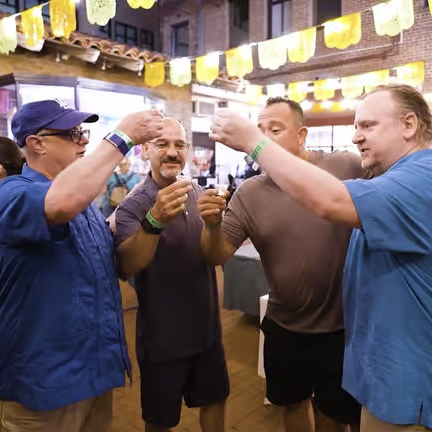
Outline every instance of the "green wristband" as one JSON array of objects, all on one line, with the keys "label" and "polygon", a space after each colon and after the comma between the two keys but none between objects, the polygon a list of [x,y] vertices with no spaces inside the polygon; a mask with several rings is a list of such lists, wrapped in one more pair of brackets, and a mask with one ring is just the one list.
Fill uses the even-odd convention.
[{"label": "green wristband", "polygon": [[258,144],[253,151],[251,155],[252,159],[256,162],[263,149],[269,144],[270,140],[266,138],[262,140],[258,143]]},{"label": "green wristband", "polygon": [[134,146],[133,142],[129,136],[122,131],[118,129],[115,129],[113,132],[120,136],[125,142],[130,151]]},{"label": "green wristband", "polygon": [[154,227],[159,229],[163,229],[166,225],[158,221],[152,216],[150,211],[148,211],[146,215],[146,218],[150,224]]}]

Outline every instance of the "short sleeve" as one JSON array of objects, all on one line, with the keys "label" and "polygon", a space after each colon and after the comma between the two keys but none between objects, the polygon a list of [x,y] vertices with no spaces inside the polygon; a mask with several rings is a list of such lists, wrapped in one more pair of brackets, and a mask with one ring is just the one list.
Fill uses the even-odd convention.
[{"label": "short sleeve", "polygon": [[233,194],[223,219],[222,228],[224,235],[230,244],[238,249],[249,236],[244,225],[244,217],[245,213],[241,199],[241,189],[239,189]]},{"label": "short sleeve", "polygon": [[387,250],[392,252],[429,254],[432,250],[432,164],[420,161],[403,161],[382,175],[371,180],[356,180],[344,182],[350,194],[357,211],[368,246],[371,250]]},{"label": "short sleeve", "polygon": [[116,232],[115,236],[117,245],[123,242],[135,234],[140,227],[145,216],[152,206],[152,202],[144,190],[136,190],[125,198],[117,209],[115,217],[116,217]]},{"label": "short sleeve", "polygon": [[4,244],[16,245],[28,243],[35,243],[54,240],[61,240],[64,236],[65,226],[50,228],[48,226],[45,213],[45,197],[51,185],[49,182],[34,182],[18,177],[13,176],[0,181],[0,242]]}]

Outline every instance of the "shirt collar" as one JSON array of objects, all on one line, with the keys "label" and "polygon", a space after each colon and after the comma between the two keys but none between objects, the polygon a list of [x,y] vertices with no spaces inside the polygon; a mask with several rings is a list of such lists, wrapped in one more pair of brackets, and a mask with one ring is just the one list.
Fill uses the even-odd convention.
[{"label": "shirt collar", "polygon": [[28,166],[26,163],[23,167],[22,175],[34,181],[45,183],[50,182],[52,181],[39,172],[35,170]]}]

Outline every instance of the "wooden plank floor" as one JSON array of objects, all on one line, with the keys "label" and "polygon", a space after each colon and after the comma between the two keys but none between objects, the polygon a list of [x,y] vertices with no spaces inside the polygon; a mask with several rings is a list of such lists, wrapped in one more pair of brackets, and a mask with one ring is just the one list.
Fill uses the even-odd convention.
[{"label": "wooden plank floor", "polygon": [[[263,404],[264,398],[264,380],[257,375],[257,360],[259,332],[258,327],[258,319],[247,317],[238,312],[222,310],[221,316],[226,354],[231,384],[231,393],[227,405],[227,431],[248,432],[274,432],[278,430],[274,408]],[[130,354],[133,365],[133,385],[116,390],[114,405],[114,432],[127,432],[144,431],[144,426],[140,413],[139,390],[139,372],[135,356],[135,310],[125,311],[125,325]],[[172,432],[200,432],[198,410],[192,410],[184,407],[180,424]],[[133,306],[136,302],[134,292],[130,287],[123,285],[122,290],[124,306]],[[222,273],[218,271],[219,287],[222,287]]]}]

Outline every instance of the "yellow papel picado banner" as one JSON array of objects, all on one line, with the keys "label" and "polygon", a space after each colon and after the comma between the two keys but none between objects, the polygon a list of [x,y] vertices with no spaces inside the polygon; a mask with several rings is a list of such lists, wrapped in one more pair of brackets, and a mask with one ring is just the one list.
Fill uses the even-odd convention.
[{"label": "yellow papel picado banner", "polygon": [[[360,43],[362,36],[362,15],[367,11],[372,11],[375,30],[378,35],[387,36],[394,36],[412,27],[415,22],[413,0],[390,0],[378,4],[368,9],[325,22],[320,26],[312,27],[276,38],[233,48],[225,52],[212,53],[195,58],[176,58],[166,62],[147,63],[144,67],[144,79],[147,86],[158,87],[168,81],[173,85],[184,86],[194,81],[209,85],[220,76],[220,56],[225,55],[226,72],[230,76],[242,78],[251,73],[257,67],[270,70],[277,70],[288,62],[297,63],[305,63],[315,56],[317,41],[317,28],[322,27],[324,31],[324,43],[329,49],[343,50]],[[68,38],[76,28],[76,13],[75,0],[51,0],[46,3],[0,20],[0,54],[8,54],[16,50],[17,40],[16,18],[20,18],[26,46],[35,47],[44,38],[45,30],[42,12],[42,7],[49,7],[51,29],[54,36]],[[116,16],[116,0],[86,0],[87,19],[92,24],[103,26]],[[366,84],[358,76],[343,78],[341,82],[343,92],[347,97],[356,98],[364,89],[388,80],[387,71],[378,71],[369,74]],[[416,69],[404,65],[397,74],[407,82],[417,85],[424,80],[424,64]],[[314,92],[316,99],[325,101],[334,97],[334,89],[327,79],[315,83]],[[294,99],[301,100],[305,98],[304,83],[290,83],[289,88]],[[128,5],[132,8],[151,9],[157,0],[127,0]],[[263,92],[259,85],[247,89],[247,98],[252,102],[258,100]],[[253,48],[257,44],[258,64],[254,64]],[[276,87],[269,87],[266,91],[275,93]],[[428,4],[432,15],[432,0]]]}]

